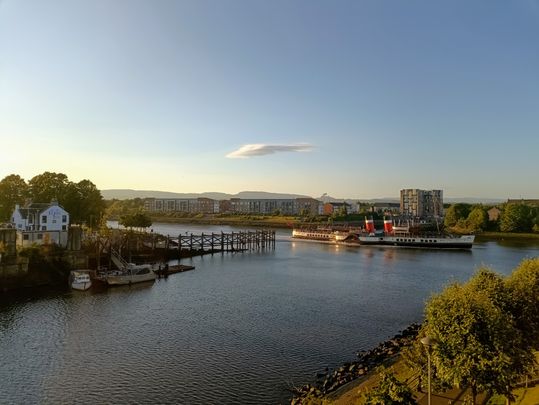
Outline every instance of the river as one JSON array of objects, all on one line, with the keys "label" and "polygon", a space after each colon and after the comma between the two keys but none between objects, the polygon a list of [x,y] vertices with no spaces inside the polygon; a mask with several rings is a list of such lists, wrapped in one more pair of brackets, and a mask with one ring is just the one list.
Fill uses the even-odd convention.
[{"label": "river", "polygon": [[[246,253],[215,254],[181,261],[196,266],[196,270],[171,276],[151,284],[120,287],[99,291],[73,292],[66,289],[4,295],[0,299],[0,403],[99,403],[268,404],[285,403],[290,396],[289,387],[313,381],[316,373],[353,359],[357,351],[370,348],[414,322],[421,321],[425,299],[451,281],[468,279],[480,265],[486,265],[503,274],[508,274],[522,259],[539,255],[539,244],[486,241],[476,243],[471,251],[449,251],[367,247],[359,248],[290,240],[290,230],[278,230],[275,250]],[[155,232],[170,234],[229,231],[231,227],[155,224]]]}]

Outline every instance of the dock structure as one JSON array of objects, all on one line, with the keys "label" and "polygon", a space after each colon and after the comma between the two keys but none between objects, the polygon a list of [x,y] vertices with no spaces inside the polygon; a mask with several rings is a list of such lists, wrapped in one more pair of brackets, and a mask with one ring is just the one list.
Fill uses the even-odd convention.
[{"label": "dock structure", "polygon": [[230,252],[244,252],[260,250],[275,250],[275,230],[265,230],[230,232],[191,234],[184,234],[176,236],[162,235],[151,232],[135,232],[127,230],[110,230],[105,234],[99,234],[95,233],[86,235],[83,243],[96,269],[104,264],[110,267],[113,263],[113,252],[117,252],[129,262],[154,262],[185,258],[199,255]]},{"label": "dock structure", "polygon": [[245,231],[225,233],[226,232],[208,234],[202,233],[199,235],[191,234],[174,237],[167,236],[167,249],[171,249],[195,251],[220,252],[229,252],[248,251],[268,249],[275,249],[275,231],[261,230],[255,231]]}]

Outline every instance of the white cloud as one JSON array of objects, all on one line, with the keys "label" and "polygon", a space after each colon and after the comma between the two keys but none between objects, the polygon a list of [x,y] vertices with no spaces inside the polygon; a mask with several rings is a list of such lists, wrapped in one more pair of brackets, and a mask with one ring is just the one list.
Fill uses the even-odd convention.
[{"label": "white cloud", "polygon": [[242,146],[238,149],[226,155],[227,158],[247,158],[255,156],[260,156],[272,154],[280,152],[308,152],[312,150],[312,145],[306,144],[277,145],[265,144],[248,144]]}]

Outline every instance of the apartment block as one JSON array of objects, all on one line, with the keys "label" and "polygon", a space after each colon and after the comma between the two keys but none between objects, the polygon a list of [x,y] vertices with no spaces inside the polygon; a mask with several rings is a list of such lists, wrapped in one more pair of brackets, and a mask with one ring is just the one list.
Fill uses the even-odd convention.
[{"label": "apartment block", "polygon": [[405,189],[400,190],[400,210],[402,215],[414,218],[422,218],[443,217],[443,190],[437,190]]}]

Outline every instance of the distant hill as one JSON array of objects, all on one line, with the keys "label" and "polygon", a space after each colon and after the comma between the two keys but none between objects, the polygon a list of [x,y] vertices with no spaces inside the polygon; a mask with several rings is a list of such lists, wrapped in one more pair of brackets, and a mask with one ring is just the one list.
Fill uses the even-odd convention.
[{"label": "distant hill", "polygon": [[[218,192],[190,193],[179,193],[162,191],[148,190],[118,189],[101,190],[101,193],[106,200],[117,199],[121,200],[139,198],[195,198],[204,197],[219,200],[226,200],[231,198],[252,199],[281,199],[310,198],[310,196],[282,193],[275,193],[259,191],[242,191],[236,194],[230,194]],[[387,202],[396,203],[400,202],[399,198],[389,197],[385,198],[363,199],[337,198],[325,194],[315,199],[325,202],[346,202],[351,204],[360,201],[363,203]],[[474,204],[480,203],[487,204],[496,204],[506,202],[506,199],[494,198],[484,198],[464,197],[460,198],[446,197],[443,203],[455,203],[460,202]]]},{"label": "distant hill", "polygon": [[104,199],[110,200],[113,199],[125,200],[123,199],[146,198],[176,198],[180,199],[185,198],[196,198],[203,197],[218,200],[223,200],[232,198],[253,199],[284,199],[303,198],[308,196],[293,194],[274,193],[258,191],[243,191],[236,194],[230,194],[218,192],[190,193],[182,193],[148,190],[118,189],[110,189],[108,190],[101,190]]}]

